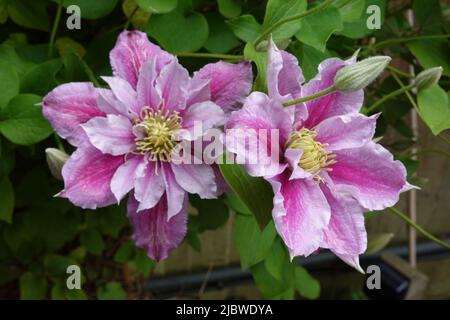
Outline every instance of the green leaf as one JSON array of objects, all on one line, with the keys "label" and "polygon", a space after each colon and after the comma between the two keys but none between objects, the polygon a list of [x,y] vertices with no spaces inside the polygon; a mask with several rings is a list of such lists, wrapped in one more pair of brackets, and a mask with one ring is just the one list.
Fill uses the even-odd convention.
[{"label": "green leaf", "polygon": [[208,51],[215,53],[226,53],[240,44],[239,40],[238,40],[229,27],[217,13],[211,13],[206,16],[209,26],[209,34],[208,39],[204,46]]},{"label": "green leaf", "polygon": [[154,38],[166,49],[172,52],[192,52],[201,48],[207,41],[209,32],[206,18],[201,14],[192,10],[187,4],[187,0],[181,1],[184,5],[179,5],[176,10],[171,11],[170,13],[152,16],[146,29],[147,34]]},{"label": "green leaf", "polygon": [[267,225],[265,229],[261,231],[252,215],[246,215],[238,214],[236,217],[234,239],[235,245],[239,253],[242,268],[248,268],[263,260],[266,256],[271,248],[275,238],[276,234],[274,226],[272,222]]},{"label": "green leaf", "polygon": [[[261,33],[263,32],[278,22],[284,19],[301,13],[306,11],[307,5],[307,0],[269,0],[267,4],[266,11],[262,27]],[[272,36],[274,40],[286,39],[291,37],[299,30],[300,26],[299,20],[283,24],[280,28],[273,31]]]},{"label": "green leaf", "polygon": [[261,229],[264,229],[268,223],[272,219],[271,217],[273,205],[273,192],[271,187],[268,182],[261,178],[252,177],[247,174],[242,166],[237,164],[220,164],[219,167],[223,176],[229,185],[240,199],[253,213]]},{"label": "green leaf", "polygon": [[434,34],[441,33],[442,31],[443,22],[441,10],[441,1],[437,0],[413,0],[413,9],[415,20],[415,26],[422,32],[426,34]]},{"label": "green leaf", "polygon": [[138,249],[134,261],[134,263],[138,271],[142,273],[144,277],[148,277],[155,266],[156,262],[148,257],[145,251],[141,249]]},{"label": "green leaf", "polygon": [[110,282],[105,285],[106,286],[100,287],[97,291],[97,298],[100,300],[125,300],[127,297],[126,293],[119,282]]},{"label": "green leaf", "polygon": [[297,57],[302,69],[304,76],[307,81],[313,78],[318,72],[318,65],[324,60],[331,57],[331,53],[326,50],[322,52],[308,45],[295,44],[291,47],[293,52]]},{"label": "green leaf", "polygon": [[426,90],[419,91],[418,96],[418,105],[421,117],[427,125],[431,130],[434,135],[437,135],[444,130],[450,128],[450,103],[449,93],[446,93],[442,88],[436,85]]},{"label": "green leaf", "polygon": [[95,229],[91,228],[91,229],[84,230],[80,235],[80,242],[86,249],[89,252],[96,255],[100,255],[102,252],[104,248],[104,242],[102,237],[99,231]]},{"label": "green leaf", "polygon": [[407,43],[407,46],[414,56],[418,59],[420,63],[425,69],[439,66],[443,66],[443,74],[449,76],[450,76],[450,50],[447,40],[419,40],[417,41],[412,41]]},{"label": "green leaf", "polygon": [[140,8],[148,12],[159,13],[167,13],[173,10],[177,7],[178,1],[179,0],[136,0],[137,3]]},{"label": "green leaf", "polygon": [[252,61],[256,64],[257,68],[257,75],[254,84],[253,89],[256,91],[267,92],[266,65],[267,67],[267,51],[261,52],[256,50],[253,44],[249,42],[246,45],[244,49],[244,55],[246,59]]},{"label": "green leaf", "polygon": [[370,14],[366,13],[366,9],[371,5],[375,5],[379,7],[381,12],[380,22],[383,27],[386,5],[386,0],[366,0],[363,12],[357,20],[351,21],[344,23],[344,27],[342,31],[335,32],[338,34],[353,39],[358,39],[363,38],[373,33],[378,30],[372,30],[367,28],[367,20],[370,16]]},{"label": "green leaf", "polygon": [[26,72],[21,80],[20,87],[21,93],[30,93],[37,94],[43,96],[53,89],[57,85],[56,78],[55,79],[57,72],[62,68],[62,63],[60,59],[56,59],[37,65],[30,69]]},{"label": "green leaf", "polygon": [[222,200],[218,199],[201,199],[197,196],[190,196],[190,201],[191,205],[195,207],[198,212],[197,220],[198,224],[198,231],[202,232],[206,230],[213,230],[217,229],[222,226],[227,222],[229,214],[228,207],[224,204]]},{"label": "green leaf", "polygon": [[37,105],[42,100],[39,96],[28,94],[21,94],[13,98],[5,108],[0,111],[0,132],[9,140],[16,144],[25,145],[29,145],[34,144],[48,137],[53,131],[46,119],[42,116],[41,107]]},{"label": "green leaf", "polygon": [[2,24],[6,22],[8,18],[8,14],[7,7],[8,3],[6,2],[9,0],[0,0],[0,24]]},{"label": "green leaf", "polygon": [[64,281],[57,281],[53,286],[51,292],[51,296],[52,300],[85,300],[88,298],[87,297],[83,290],[79,289],[68,289]]},{"label": "green leaf", "polygon": [[[85,19],[97,19],[106,16],[111,13],[116,6],[119,0],[98,0],[94,1],[90,0],[64,0],[63,4],[66,8],[72,5],[75,5],[79,7],[81,12],[81,17]],[[53,0],[54,2],[59,3],[60,0]]]},{"label": "green leaf", "polygon": [[[340,0],[336,2],[338,3],[334,3],[335,7],[339,8],[339,12],[343,21],[346,22],[352,22],[358,20],[365,11],[366,7],[365,4],[365,0],[354,0],[350,1],[346,0]],[[342,4],[346,4],[344,5],[342,7]]]},{"label": "green leaf", "polygon": [[367,250],[366,248],[365,254],[371,254],[379,251],[383,249],[390,241],[393,238],[394,234],[392,233],[383,233],[381,234],[369,234],[368,237]]},{"label": "green leaf", "polygon": [[308,16],[301,20],[301,26],[299,30],[295,35],[298,40],[322,52],[326,49],[326,44],[330,36],[335,32],[343,29],[342,19],[338,9],[334,7],[329,7],[313,15]]},{"label": "green leaf", "polygon": [[28,272],[23,274],[20,278],[20,295],[22,300],[37,300],[44,299],[46,295],[47,286],[47,282],[45,277],[36,275],[32,273]]},{"label": "green leaf", "polygon": [[320,286],[319,282],[310,275],[303,267],[297,266],[295,269],[295,287],[299,294],[304,297],[310,299],[317,299],[320,295]]},{"label": "green leaf", "polygon": [[243,15],[236,18],[227,21],[227,23],[230,27],[233,32],[237,37],[245,42],[252,42],[257,38],[261,31],[261,26],[256,20],[254,16],[250,15]]},{"label": "green leaf", "polygon": [[242,8],[240,3],[236,0],[217,0],[219,12],[225,17],[228,18],[233,18],[237,16],[241,13]]},{"label": "green leaf", "polygon": [[15,0],[13,1],[9,1],[8,6],[8,12],[10,17],[17,25],[33,29],[44,31],[49,31],[50,27],[46,7],[46,0]]},{"label": "green leaf", "polygon": [[282,279],[279,280],[273,277],[268,271],[265,265],[265,263],[261,262],[251,268],[252,274],[256,284],[258,288],[266,299],[293,299],[293,287],[295,279],[295,266],[287,259],[283,261]]},{"label": "green leaf", "polygon": [[14,209],[14,190],[12,185],[8,177],[3,177],[5,178],[0,179],[0,219],[8,223],[12,223],[12,217]]},{"label": "green leaf", "polygon": [[123,243],[122,244],[116,252],[114,256],[114,261],[118,262],[119,263],[124,263],[132,259],[135,253],[135,247],[133,241],[129,240],[128,240]]},{"label": "green leaf", "polygon": [[283,268],[284,264],[286,260],[290,261],[286,251],[286,250],[280,238],[277,238],[274,242],[264,261],[265,262],[265,266],[267,270],[272,276],[278,280],[282,280]]},{"label": "green leaf", "polygon": [[3,62],[8,63],[10,67],[14,68],[20,78],[29,69],[34,66],[34,63],[23,59],[18,55],[16,51],[13,47],[8,45],[2,44],[0,47],[0,63],[2,67],[0,67],[0,74],[4,73]]},{"label": "green leaf", "polygon": [[0,109],[4,108],[8,103],[11,99],[19,93],[19,78],[17,73],[13,66],[9,62],[0,60],[0,82],[2,85],[2,89],[0,93]]},{"label": "green leaf", "polygon": [[44,262],[44,266],[46,270],[50,275],[55,276],[65,275],[67,270],[67,267],[71,265],[75,265],[76,261],[70,258],[60,255],[54,254],[50,254],[45,257]]},{"label": "green leaf", "polygon": [[238,213],[246,214],[250,215],[252,213],[251,212],[245,205],[236,195],[235,193],[227,193],[225,196],[224,202],[226,203],[228,207]]}]

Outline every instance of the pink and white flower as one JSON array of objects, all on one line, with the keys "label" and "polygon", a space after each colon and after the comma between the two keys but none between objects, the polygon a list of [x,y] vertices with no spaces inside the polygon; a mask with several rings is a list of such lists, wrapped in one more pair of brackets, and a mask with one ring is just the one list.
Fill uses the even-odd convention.
[{"label": "pink and white flower", "polygon": [[251,65],[246,62],[235,64],[220,62],[207,65],[190,77],[188,71],[179,64],[177,58],[149,42],[145,34],[137,31],[121,33],[110,56],[114,77],[102,77],[111,89],[97,88],[90,83],[68,83],[57,87],[43,99],[43,112],[58,134],[77,148],[62,169],[65,187],[58,195],[67,198],[74,204],[83,208],[93,209],[119,203],[129,192],[128,207],[128,216],[134,227],[134,239],[137,245],[147,250],[149,256],[156,260],[166,259],[169,252],[178,246],[186,234],[187,206],[187,193],[195,193],[204,198],[213,198],[217,196],[216,174],[212,167],[204,164],[174,164],[170,159],[171,151],[179,141],[174,138],[181,129],[191,131],[195,121],[202,121],[204,132],[213,127],[220,126],[225,120],[225,113],[239,106],[251,89],[252,81]]},{"label": "pink and white flower", "polygon": [[[287,246],[291,256],[307,256],[321,248],[328,248],[344,261],[359,270],[359,255],[366,251],[367,239],[363,214],[364,210],[380,210],[393,205],[399,200],[399,194],[410,186],[406,181],[406,170],[402,163],[394,160],[391,153],[373,141],[377,116],[368,117],[359,113],[363,100],[363,90],[347,93],[335,92],[311,101],[290,107],[284,107],[283,103],[294,99],[311,95],[332,86],[337,71],[347,65],[355,63],[356,57],[345,61],[334,58],[323,61],[319,66],[319,74],[306,84],[296,58],[287,52],[280,50],[271,42],[268,55],[267,75],[268,93],[254,92],[247,98],[242,109],[232,113],[226,126],[227,147],[229,151],[247,158],[255,156],[246,143],[227,143],[233,140],[232,129],[278,130],[279,140],[279,162],[267,164],[251,158],[245,166],[250,175],[263,177],[271,184],[274,194],[272,215],[277,230]],[[270,144],[270,138],[263,143]]]}]

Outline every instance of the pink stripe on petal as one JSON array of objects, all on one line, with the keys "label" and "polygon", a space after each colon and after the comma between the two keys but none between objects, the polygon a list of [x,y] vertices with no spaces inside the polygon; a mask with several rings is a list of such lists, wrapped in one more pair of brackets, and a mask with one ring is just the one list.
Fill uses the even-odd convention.
[{"label": "pink stripe on petal", "polygon": [[230,112],[241,106],[245,98],[251,91],[253,80],[252,67],[249,62],[242,62],[237,64],[233,64],[220,61],[220,62],[208,64],[194,74],[192,81],[196,83],[206,80],[210,80],[211,101],[212,101],[223,108],[225,112]]},{"label": "pink stripe on petal", "polygon": [[133,238],[137,246],[146,250],[149,257],[157,261],[163,260],[167,258],[170,252],[180,245],[186,235],[187,229],[188,203],[187,196],[183,198],[181,210],[168,220],[167,213],[167,203],[165,194],[153,208],[138,212],[139,203],[131,194],[128,203],[128,217],[134,229]]},{"label": "pink stripe on petal", "polygon": [[271,38],[268,54],[267,75],[268,94],[272,98],[282,102],[292,100],[299,97],[301,90],[301,85],[304,81],[303,75],[296,58],[291,54],[278,48]]},{"label": "pink stripe on petal", "polygon": [[88,137],[91,144],[104,153],[107,153],[113,155],[122,155],[130,152],[135,149],[135,143],[134,139],[135,137],[132,131],[132,125],[129,119],[120,115],[109,114],[105,117],[97,117],[93,118],[84,124],[82,126]]},{"label": "pink stripe on petal", "polygon": [[136,210],[140,211],[153,208],[158,202],[162,196],[165,190],[165,186],[161,169],[158,164],[154,162],[149,161],[146,163],[141,163],[136,174],[137,177],[135,183],[135,192],[134,192],[136,199],[139,203],[138,209]]},{"label": "pink stripe on petal", "polygon": [[301,255],[307,256],[316,251],[322,243],[323,239],[323,233],[329,223],[330,217],[330,209],[327,200],[317,184],[313,181],[301,179],[289,180],[289,172],[285,171],[284,173],[268,180],[272,186],[274,193],[274,207],[272,213],[276,228],[289,250],[291,258]]},{"label": "pink stripe on petal", "polygon": [[363,207],[370,210],[381,210],[394,205],[399,200],[399,196],[406,184],[406,170],[403,164],[399,161],[394,161],[392,154],[381,146],[373,142],[371,142],[360,148],[340,150],[335,152],[336,156],[336,163],[330,166],[332,170],[329,175],[335,185],[334,188],[340,192],[349,194],[356,198]]},{"label": "pink stripe on petal", "polygon": [[162,69],[156,81],[155,88],[160,94],[164,102],[164,106],[167,110],[178,111],[182,110],[186,107],[186,103],[188,98],[188,92],[190,80],[188,71],[180,65],[178,61],[174,59]]},{"label": "pink stripe on petal", "polygon": [[97,101],[97,91],[91,83],[68,83],[57,87],[44,97],[43,102],[43,114],[51,124],[54,129],[61,137],[67,139],[73,146],[79,146],[86,140],[86,136],[80,125],[94,117],[106,115],[98,108]]},{"label": "pink stripe on petal", "polygon": [[163,163],[162,168],[163,177],[165,185],[167,202],[168,209],[167,210],[167,218],[170,219],[179,212],[182,208],[186,194],[186,192],[177,182],[171,167],[169,163]]},{"label": "pink stripe on petal", "polygon": [[[367,247],[367,235],[364,224],[365,220],[363,213],[363,209],[356,200],[348,196],[337,195],[333,190],[321,183],[321,188],[326,197],[331,209],[331,216],[330,221],[324,235],[324,242],[321,246],[329,249],[339,256],[344,258],[346,263],[358,261],[358,256],[364,253]],[[358,270],[362,269],[359,264],[355,265],[351,265]]]},{"label": "pink stripe on petal", "polygon": [[101,77],[108,85],[111,89],[115,96],[122,104],[128,108],[129,112],[134,114],[139,115],[142,106],[138,105],[137,95],[135,91],[128,82],[118,77]]},{"label": "pink stripe on petal", "polygon": [[146,106],[155,108],[159,106],[162,101],[161,97],[159,93],[155,87],[155,81],[157,77],[156,66],[156,58],[145,63],[142,67],[139,75],[136,92],[137,91],[138,106],[142,107]]},{"label": "pink stripe on petal", "polygon": [[119,166],[123,164],[125,158],[103,154],[95,148],[87,144],[82,147],[78,148],[71,156],[62,169],[62,174],[64,179],[65,187],[59,196],[67,198],[74,204],[83,208],[94,209],[107,206],[116,202],[110,188],[111,179]]},{"label": "pink stripe on petal", "polygon": [[124,31],[119,36],[116,45],[110,53],[110,61],[115,75],[129,82],[132,87],[136,88],[140,71],[143,64],[152,59],[158,58],[157,69],[158,74],[164,65],[175,59],[175,57],[160,49],[160,47],[151,43],[148,39],[145,33],[138,31]]}]

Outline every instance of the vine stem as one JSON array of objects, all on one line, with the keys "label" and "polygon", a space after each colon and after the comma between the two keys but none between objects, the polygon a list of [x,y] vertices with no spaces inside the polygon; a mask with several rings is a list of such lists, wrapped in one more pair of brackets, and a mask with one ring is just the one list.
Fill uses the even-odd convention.
[{"label": "vine stem", "polygon": [[389,39],[378,43],[373,45],[371,48],[372,50],[376,50],[387,46],[393,44],[407,42],[417,40],[422,40],[441,39],[450,38],[450,34],[445,34],[441,35],[432,35],[416,36],[400,38]]},{"label": "vine stem", "polygon": [[387,208],[411,226],[412,227],[421,234],[427,238],[435,242],[445,248],[450,250],[450,245],[434,236],[415,223],[405,214],[401,211],[394,207]]},{"label": "vine stem", "polygon": [[205,53],[201,53],[195,52],[197,53],[185,52],[179,52],[174,54],[179,57],[204,58],[220,59],[233,60],[243,60],[245,56],[241,55],[231,55],[225,54]]},{"label": "vine stem", "polygon": [[335,87],[333,86],[327,88],[312,95],[304,97],[290,101],[283,103],[283,106],[287,107],[298,104],[304,102],[319,98],[320,97],[327,95],[335,91]]},{"label": "vine stem", "polygon": [[271,33],[279,27],[286,23],[300,19],[301,19],[307,16],[312,15],[318,12],[332,4],[335,0],[326,0],[319,5],[294,16],[288,17],[277,22],[264,31],[254,42],[255,47],[262,41]]},{"label": "vine stem", "polygon": [[411,84],[407,86],[405,86],[388,94],[384,96],[372,105],[371,106],[367,108],[366,112],[369,113],[376,111],[378,107],[386,101],[393,98],[394,97],[410,90],[415,87],[415,84]]},{"label": "vine stem", "polygon": [[52,58],[53,53],[53,49],[56,36],[56,35],[60,21],[63,7],[63,4],[64,0],[61,0],[58,5],[57,11],[56,14],[51,33],[49,45],[48,50],[48,57],[49,59]]},{"label": "vine stem", "polygon": [[[411,94],[407,89],[405,92],[405,94],[414,108],[419,115],[420,113],[419,108],[417,104]],[[393,70],[393,72],[391,73],[393,77],[400,86],[401,88],[405,88],[406,86],[400,79],[396,74],[398,71]]]}]

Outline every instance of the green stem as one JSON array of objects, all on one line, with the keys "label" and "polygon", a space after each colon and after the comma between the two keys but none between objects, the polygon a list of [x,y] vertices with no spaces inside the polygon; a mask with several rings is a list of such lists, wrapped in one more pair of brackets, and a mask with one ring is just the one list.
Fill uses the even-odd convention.
[{"label": "green stem", "polygon": [[61,17],[61,15],[63,7],[63,1],[65,0],[61,0],[58,5],[57,11],[56,14],[51,33],[49,45],[48,50],[48,57],[49,59],[52,58],[53,53],[53,49],[56,36]]},{"label": "green stem", "polygon": [[127,19],[127,22],[125,24],[123,29],[124,31],[127,30],[130,24],[132,19],[137,11],[138,11],[139,7],[139,6],[136,5],[136,8],[135,8]]},{"label": "green stem", "polygon": [[450,140],[447,138],[441,135],[438,135],[439,140],[440,139],[449,145],[450,145]]},{"label": "green stem", "polygon": [[422,40],[441,39],[450,38],[450,34],[446,34],[442,35],[432,35],[416,36],[400,38],[391,39],[385,40],[373,45],[371,49],[375,50],[394,44],[412,41],[417,40]]},{"label": "green stem", "polygon": [[327,88],[312,95],[300,98],[283,103],[283,106],[287,107],[290,106],[298,104],[304,102],[316,99],[317,98],[327,95],[335,91],[335,89],[334,85],[332,86]]},{"label": "green stem", "polygon": [[200,53],[180,52],[174,54],[179,57],[201,58],[219,59],[234,60],[243,60],[245,56],[241,55],[231,55],[225,54],[205,53]]},{"label": "green stem", "polygon": [[[405,94],[412,105],[418,114],[420,114],[419,108],[417,104],[411,94],[407,89],[405,92]],[[400,86],[402,88],[406,88],[406,86],[395,73],[395,70],[393,74],[392,72],[391,74],[396,81]]]},{"label": "green stem", "polygon": [[410,155],[411,157],[416,156],[418,156],[429,153],[434,153],[442,155],[447,157],[450,158],[450,152],[445,151],[440,149],[434,148],[428,148],[412,154]]},{"label": "green stem", "polygon": [[63,152],[65,152],[65,149],[61,139],[60,138],[55,132],[54,135],[55,141],[57,145],[59,150]]},{"label": "green stem", "polygon": [[415,84],[410,84],[409,86],[403,87],[388,94],[384,96],[376,102],[371,106],[367,108],[366,113],[371,113],[377,110],[379,106],[385,102],[386,101],[409,90],[410,90],[415,87]]},{"label": "green stem", "polygon": [[395,73],[404,77],[409,78],[414,78],[414,76],[397,68],[393,67],[388,65],[387,68],[387,70]]},{"label": "green stem", "polygon": [[326,0],[317,6],[301,13],[290,17],[288,17],[277,22],[268,28],[255,40],[254,45],[255,47],[269,35],[275,30],[284,24],[293,21],[301,19],[307,16],[312,15],[318,12],[332,4],[335,0]]},{"label": "green stem", "polygon": [[399,217],[424,236],[440,245],[445,248],[450,250],[450,245],[443,241],[437,238],[412,221],[408,216],[399,210],[394,207],[387,208],[394,213]]},{"label": "green stem", "polygon": [[94,73],[87,63],[86,63],[80,56],[79,59],[83,67],[86,74],[92,83],[97,87],[101,87],[100,83],[98,82],[97,78],[96,78]]}]

